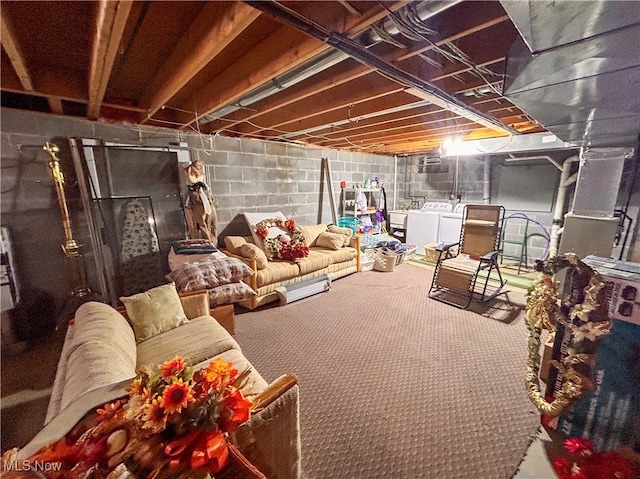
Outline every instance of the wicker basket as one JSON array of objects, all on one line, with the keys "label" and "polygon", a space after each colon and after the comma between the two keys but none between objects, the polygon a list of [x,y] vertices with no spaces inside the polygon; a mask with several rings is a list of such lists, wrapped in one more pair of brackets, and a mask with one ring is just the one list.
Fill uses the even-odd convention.
[{"label": "wicker basket", "polygon": [[437,247],[439,243],[432,243],[424,246],[425,252],[425,257],[428,262],[433,263],[437,263],[439,253],[436,251],[436,247]]}]

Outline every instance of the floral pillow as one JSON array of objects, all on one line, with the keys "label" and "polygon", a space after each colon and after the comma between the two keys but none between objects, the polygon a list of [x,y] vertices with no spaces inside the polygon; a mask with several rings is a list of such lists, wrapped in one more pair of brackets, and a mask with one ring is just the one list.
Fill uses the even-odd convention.
[{"label": "floral pillow", "polygon": [[231,283],[212,288],[208,290],[210,306],[213,307],[226,304],[235,303],[248,299],[256,295],[256,293],[250,286],[243,282],[237,282],[235,283]]},{"label": "floral pillow", "polygon": [[171,281],[175,282],[178,291],[185,292],[207,289],[230,283],[237,282],[253,274],[253,270],[239,259],[230,257],[225,257],[205,261],[186,264],[181,268],[168,274],[166,278]]}]

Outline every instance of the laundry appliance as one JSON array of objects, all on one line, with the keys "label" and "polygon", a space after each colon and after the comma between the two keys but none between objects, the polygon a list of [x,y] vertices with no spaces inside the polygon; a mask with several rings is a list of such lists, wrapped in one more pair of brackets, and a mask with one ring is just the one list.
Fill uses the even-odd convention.
[{"label": "laundry appliance", "polygon": [[462,224],[462,220],[464,209],[467,203],[460,203],[451,210],[443,213],[439,216],[439,224],[437,242],[452,243],[457,243],[460,239],[460,235]]},{"label": "laundry appliance", "polygon": [[452,211],[452,205],[447,202],[437,202],[427,202],[418,210],[408,210],[407,223],[406,244],[413,244],[418,246],[418,251],[421,251],[423,246],[429,244],[436,243],[438,239],[439,222],[441,214]]}]

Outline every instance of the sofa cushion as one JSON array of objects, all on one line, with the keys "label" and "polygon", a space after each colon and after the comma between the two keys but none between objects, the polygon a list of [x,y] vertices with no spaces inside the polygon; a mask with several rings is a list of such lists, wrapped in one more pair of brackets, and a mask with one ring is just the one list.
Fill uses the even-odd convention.
[{"label": "sofa cushion", "polygon": [[119,297],[126,309],[129,320],[132,324],[137,342],[141,342],[163,332],[167,331],[188,322],[174,283],[169,283],[128,297]]},{"label": "sofa cushion", "polygon": [[221,285],[215,288],[208,289],[210,306],[213,307],[220,305],[236,303],[250,298],[256,295],[256,292],[247,284],[242,281],[238,282]]},{"label": "sofa cushion", "polygon": [[317,224],[319,225],[303,226],[299,226],[305,238],[305,245],[309,247],[315,246],[316,240],[321,233],[327,230],[326,224]]},{"label": "sofa cushion", "polygon": [[137,366],[148,365],[153,367],[177,355],[182,356],[189,364],[195,364],[220,354],[230,349],[240,349],[239,345],[227,331],[211,316],[202,316],[191,320],[177,328],[164,332],[138,344]]},{"label": "sofa cushion", "polygon": [[268,259],[266,255],[263,250],[256,245],[251,243],[244,243],[239,249],[239,255],[246,258],[251,259],[255,259],[257,269],[265,269],[268,265]]},{"label": "sofa cushion", "polygon": [[343,246],[349,246],[350,240],[352,236],[353,232],[351,228],[341,227],[334,225],[330,225],[327,229],[328,232],[332,233],[336,233],[340,234],[344,236],[344,241]]},{"label": "sofa cushion", "polygon": [[202,262],[198,262],[187,265],[176,271],[169,273],[166,278],[175,282],[178,291],[183,292],[195,291],[205,289],[213,288],[217,286],[239,281],[253,274],[253,270],[238,258],[225,256],[225,257],[212,259]]},{"label": "sofa cushion", "polygon": [[318,237],[316,241],[316,246],[329,249],[336,250],[342,247],[344,243],[345,236],[341,234],[328,232],[324,231]]},{"label": "sofa cushion", "polygon": [[224,238],[225,247],[228,251],[235,255],[241,256],[240,247],[248,242],[246,237],[242,236],[228,236]]},{"label": "sofa cushion", "polygon": [[357,257],[357,250],[352,247],[342,247],[337,250],[333,250],[325,248],[316,247],[312,250],[319,254],[328,255],[331,259],[331,264],[335,264],[344,262],[349,261]]},{"label": "sofa cushion", "polygon": [[299,274],[299,269],[297,264],[289,262],[276,260],[274,261],[270,261],[266,269],[257,271],[257,287],[259,287],[297,277]]},{"label": "sofa cushion", "polygon": [[307,274],[316,271],[326,268],[331,264],[332,260],[330,255],[324,254],[315,250],[315,248],[309,250],[309,255],[297,262],[301,275]]}]

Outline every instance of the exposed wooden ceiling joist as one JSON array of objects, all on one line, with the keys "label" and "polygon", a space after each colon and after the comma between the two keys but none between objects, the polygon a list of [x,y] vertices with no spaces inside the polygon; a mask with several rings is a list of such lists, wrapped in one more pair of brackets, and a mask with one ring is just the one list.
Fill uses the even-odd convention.
[{"label": "exposed wooden ceiling joist", "polygon": [[132,4],[132,0],[100,0],[97,6],[96,25],[90,64],[88,81],[89,101],[87,108],[87,115],[91,120],[99,117],[100,111],[120,42]]},{"label": "exposed wooden ceiling joist", "polygon": [[244,32],[259,16],[260,12],[243,3],[226,3],[221,14],[219,4],[211,2],[206,4],[202,11],[187,31],[150,83],[140,99],[140,103],[147,111],[142,123],[152,116],[213,59],[236,38]]}]

